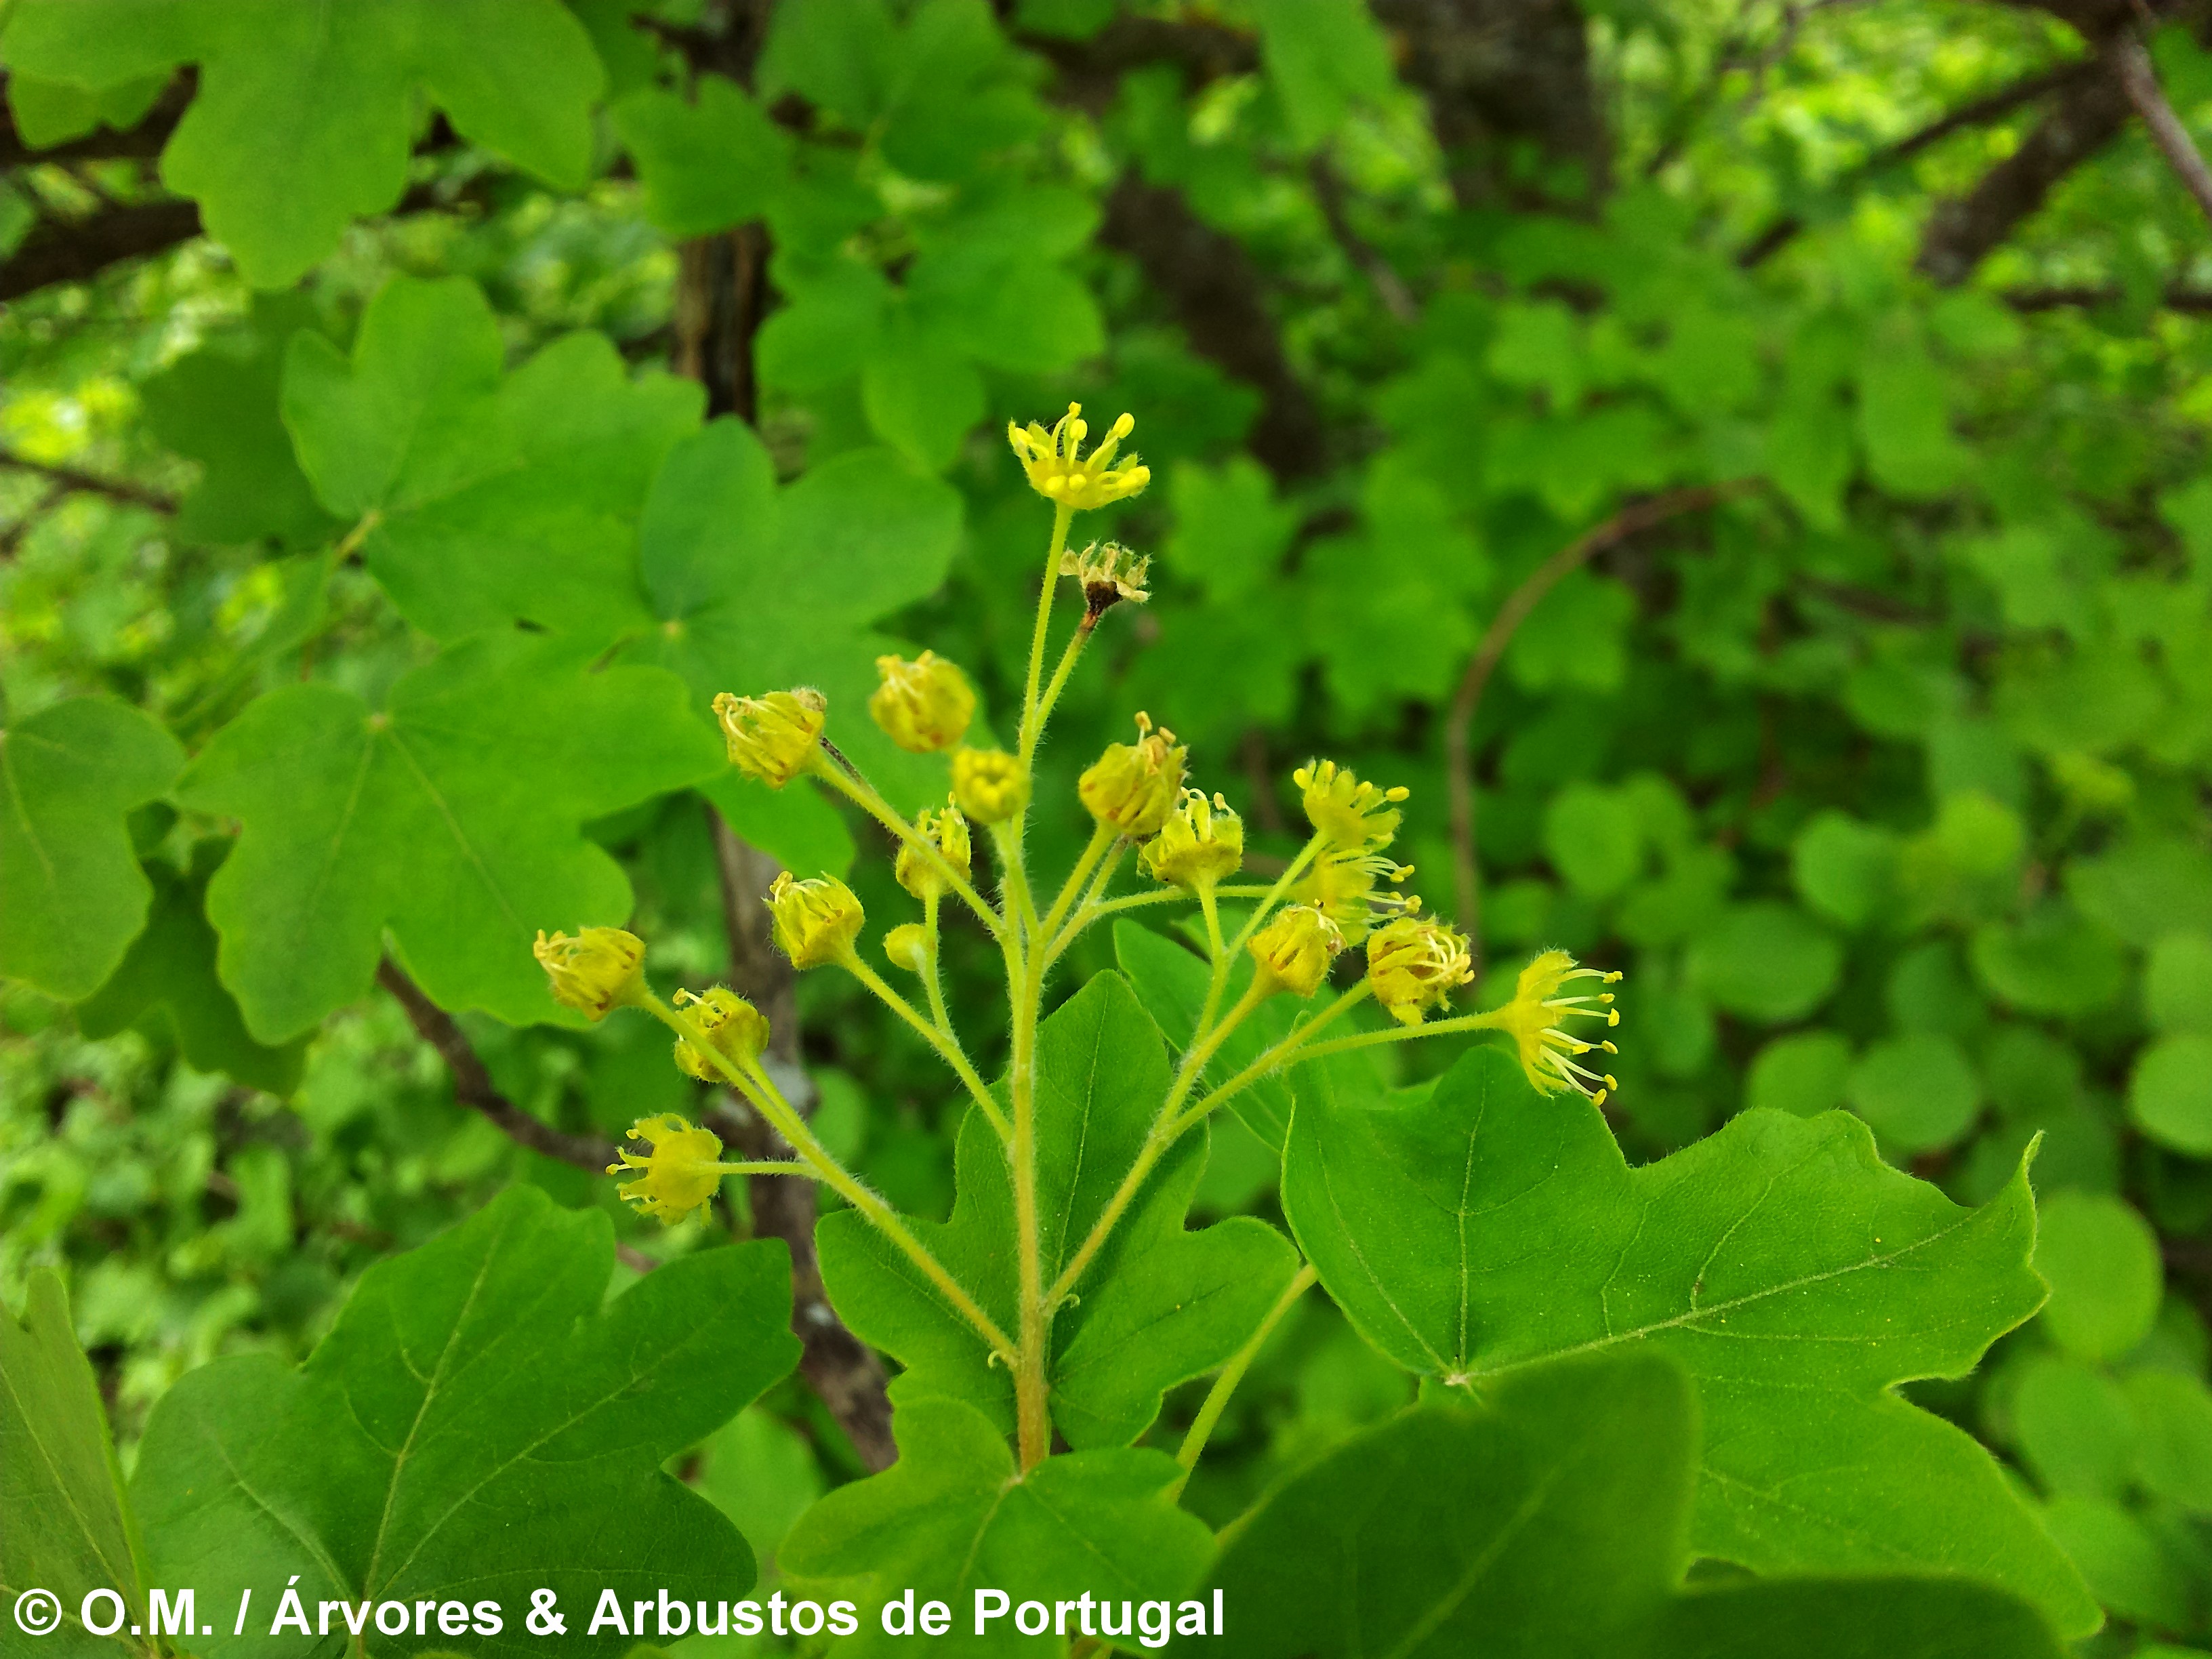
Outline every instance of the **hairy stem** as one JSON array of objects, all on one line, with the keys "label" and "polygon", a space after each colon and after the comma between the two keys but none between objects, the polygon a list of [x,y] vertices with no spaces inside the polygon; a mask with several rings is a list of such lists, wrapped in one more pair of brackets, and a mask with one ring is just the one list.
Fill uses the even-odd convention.
[{"label": "hairy stem", "polygon": [[[1010,1135],[1010,1127],[994,1100],[949,1028],[941,1029],[936,1022],[925,1018],[848,946],[838,960],[838,964],[857,979],[933,1048],[959,1078],[1004,1143]],[[943,1018],[941,993],[938,996],[939,1018]],[[934,971],[929,975],[934,990]]]},{"label": "hairy stem", "polygon": [[1059,568],[1074,510],[1065,503],[1056,505],[1026,672],[1024,710],[1018,739],[1018,753],[1025,763],[1030,759],[1042,733],[1040,689],[1044,656],[1048,645],[1050,615],[1059,580]]},{"label": "hairy stem", "polygon": [[818,755],[811,774],[825,781],[890,830],[902,843],[915,849],[981,921],[995,939],[1000,935],[1005,925],[998,912],[981,897],[963,873],[953,868],[937,846],[916,830],[866,781],[850,774],[826,757]]},{"label": "hairy stem", "polygon": [[1098,864],[1118,836],[1113,826],[1102,823],[1097,825],[1088,844],[1073,866],[1039,930],[1042,939],[1054,940],[1056,930]]},{"label": "hairy stem", "polygon": [[[1200,1122],[1237,1093],[1293,1060],[1310,1058],[1310,1053],[1302,1052],[1315,1035],[1371,994],[1371,981],[1364,980],[1339,995],[1323,1012],[1298,1027],[1238,1073],[1190,1107],[1172,1127],[1172,1135],[1178,1136]],[[1432,1032],[1439,1028],[1425,1028]]]}]

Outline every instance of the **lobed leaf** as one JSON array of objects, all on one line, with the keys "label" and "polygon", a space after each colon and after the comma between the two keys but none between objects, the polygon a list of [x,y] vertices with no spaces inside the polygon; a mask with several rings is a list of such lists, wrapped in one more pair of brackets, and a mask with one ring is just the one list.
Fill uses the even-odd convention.
[{"label": "lobed leaf", "polygon": [[2024,1506],[1988,1453],[1962,1431],[1897,1396],[1898,1382],[1967,1372],[1995,1339],[2035,1313],[2045,1290],[2029,1264],[2035,1218],[2024,1165],[1995,1202],[1963,1211],[1933,1188],[1883,1166],[1856,1118],[1748,1111],[1706,1139],[1642,1170],[1627,1167],[1597,1110],[1576,1097],[1539,1097],[1503,1051],[1472,1050],[1430,1092],[1402,1099],[1301,1097],[1285,1153],[1284,1210],[1323,1282],[1367,1339],[1401,1365],[1480,1395],[1522,1368],[1551,1357],[1647,1346],[1683,1363],[1697,1383],[1707,1433],[1692,1529],[1693,1549],[1762,1571],[1970,1571],[2033,1600],[2069,1636],[2094,1628],[2099,1615],[2073,1569]]}]

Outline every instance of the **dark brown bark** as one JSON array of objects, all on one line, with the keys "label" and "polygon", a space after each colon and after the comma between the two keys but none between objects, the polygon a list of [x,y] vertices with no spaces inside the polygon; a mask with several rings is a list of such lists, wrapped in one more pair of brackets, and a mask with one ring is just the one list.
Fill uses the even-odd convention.
[{"label": "dark brown bark", "polygon": [[106,209],[78,221],[48,220],[33,228],[0,266],[0,301],[11,300],[52,284],[88,281],[115,264],[161,252],[202,234],[197,204],[186,200],[164,200]]},{"label": "dark brown bark", "polygon": [[571,1134],[547,1125],[514,1104],[497,1090],[483,1062],[452,1015],[436,1006],[388,957],[378,965],[377,981],[399,1002],[419,1035],[436,1049],[448,1067],[457,1103],[481,1113],[515,1142],[543,1155],[596,1174],[603,1173],[617,1155],[615,1146],[593,1136]]},{"label": "dark brown bark", "polygon": [[758,399],[751,342],[766,313],[769,240],[763,227],[756,222],[688,242],[679,250],[680,269],[672,329],[674,341],[673,368],[706,387],[708,416],[734,414],[749,424],[757,423]]},{"label": "dark brown bark", "polygon": [[2130,114],[2127,95],[2118,79],[2108,71],[2084,75],[2059,93],[2050,110],[2013,155],[1990,169],[1966,196],[1939,204],[1928,221],[1917,268],[1942,286],[1954,286],[1965,281],[1981,261],[2042,206],[2051,189],[2075,167],[2102,148],[2120,131]]},{"label": "dark brown bark", "polygon": [[79,137],[45,149],[34,149],[22,140],[3,101],[0,101],[0,169],[37,163],[124,159],[149,159],[160,155],[197,90],[197,74],[188,70],[177,76],[133,128],[119,132],[102,127]]},{"label": "dark brown bark", "polygon": [[1323,471],[1327,459],[1323,422],[1309,392],[1291,370],[1275,322],[1261,303],[1262,276],[1237,239],[1204,223],[1177,190],[1151,185],[1129,173],[1109,195],[1101,240],[1134,258],[1187,336],[1193,350],[1261,392],[1262,405],[1250,440],[1251,453],[1280,480],[1301,479]]},{"label": "dark brown bark", "polygon": [[[2101,72],[2094,60],[2069,64],[2027,76],[1959,107],[1904,138],[1877,150],[1835,184],[1835,192],[1840,195],[1908,161],[1956,133],[1994,122],[2047,95],[2075,88]],[[1782,249],[1805,228],[1805,220],[1795,214],[1780,216],[1741,252],[1736,258],[1740,268],[1754,269]]]},{"label": "dark brown bark", "polygon": [[1374,0],[1374,12],[1401,43],[1401,76],[1425,94],[1438,141],[1448,159],[1455,193],[1463,206],[1559,207],[1601,197],[1609,182],[1613,149],[1590,76],[1586,18],[1576,0]]},{"label": "dark brown bark", "polygon": [[165,492],[128,480],[103,477],[70,466],[39,462],[0,448],[0,468],[24,471],[40,477],[59,487],[62,493],[74,492],[96,494],[126,505],[136,506],[165,514],[177,511],[177,499]]}]

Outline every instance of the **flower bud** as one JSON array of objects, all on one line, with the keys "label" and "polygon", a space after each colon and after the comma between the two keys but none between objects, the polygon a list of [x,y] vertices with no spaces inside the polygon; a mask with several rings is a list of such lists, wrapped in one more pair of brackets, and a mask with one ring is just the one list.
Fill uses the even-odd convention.
[{"label": "flower bud", "polygon": [[1376,929],[1366,940],[1367,978],[1378,1003],[1401,1024],[1419,1024],[1428,1010],[1442,1005],[1452,990],[1472,978],[1472,964],[1467,939],[1454,929],[1432,920],[1407,915]]},{"label": "flower bud", "polygon": [[963,747],[954,751],[951,762],[952,797],[958,808],[975,822],[988,825],[1016,817],[1027,805],[1031,783],[1028,768],[1018,757],[1001,750],[981,750]]},{"label": "flower bud", "polygon": [[1393,840],[1401,816],[1394,807],[1410,793],[1403,786],[1387,788],[1358,780],[1353,773],[1332,761],[1313,761],[1294,772],[1293,781],[1304,792],[1304,807],[1311,825],[1333,846],[1344,849],[1381,848]]},{"label": "flower bud", "polygon": [[[972,864],[972,848],[968,823],[957,806],[949,803],[943,810],[925,810],[915,818],[915,830],[922,841],[935,848],[952,871],[965,878]],[[940,898],[949,884],[934,861],[912,844],[902,841],[895,862],[895,875],[901,886],[917,899]]]},{"label": "flower bud", "polygon": [[1187,789],[1158,833],[1139,853],[1139,863],[1158,880],[1194,890],[1212,887],[1241,867],[1243,843],[1242,820],[1218,793],[1210,802],[1201,791]]},{"label": "flower bud", "polygon": [[[679,989],[672,999],[677,1007],[689,1009],[690,1020],[698,1028],[707,1046],[742,1072],[758,1059],[768,1045],[770,1031],[769,1022],[748,1002],[726,988],[715,987],[702,995]],[[689,1037],[678,1037],[674,1044],[674,1059],[679,1069],[693,1078],[709,1083],[724,1083],[726,1075],[717,1067],[713,1058]]]},{"label": "flower bud", "polygon": [[777,874],[768,898],[775,942],[797,969],[807,969],[835,962],[849,951],[865,921],[861,904],[849,889],[836,878],[824,876],[796,882],[787,872]]},{"label": "flower bud", "polygon": [[1149,482],[1151,472],[1133,456],[1115,461],[1120,441],[1133,429],[1133,417],[1126,413],[1118,417],[1102,442],[1086,459],[1079,453],[1089,428],[1080,416],[1080,405],[1071,403],[1066,414],[1049,431],[1034,421],[1024,428],[1009,422],[1008,440],[1035,491],[1058,504],[1079,510],[1098,507],[1140,492]]},{"label": "flower bud", "polygon": [[1164,728],[1156,732],[1147,714],[1137,715],[1139,737],[1136,744],[1110,744],[1079,781],[1079,794],[1084,805],[1100,823],[1131,841],[1145,841],[1158,833],[1173,811],[1184,778],[1188,750],[1175,744],[1174,734]]},{"label": "flower bud", "polygon": [[665,1223],[672,1224],[711,1201],[720,1183],[720,1141],[711,1131],[694,1126],[681,1117],[670,1113],[637,1121],[629,1129],[629,1139],[644,1141],[650,1150],[643,1158],[623,1149],[617,1163],[607,1166],[607,1174],[636,1174],[638,1177],[618,1187],[619,1197]]},{"label": "flower bud", "polygon": [[918,975],[927,973],[931,951],[927,930],[921,924],[906,923],[893,928],[884,937],[882,947],[887,958],[894,966]]},{"label": "flower bud", "polygon": [[961,740],[973,716],[977,701],[958,666],[926,649],[916,660],[908,661],[892,654],[878,657],[876,664],[882,683],[868,702],[873,720],[902,748],[914,753],[932,753],[948,749]]},{"label": "flower bud", "polygon": [[575,938],[558,931],[550,936],[540,929],[533,945],[533,954],[548,975],[551,996],[560,1004],[580,1011],[595,1021],[603,1018],[614,1006],[638,1000],[645,990],[641,968],[645,948],[642,940],[626,932],[611,927],[593,927],[582,928]]},{"label": "flower bud", "polygon": [[1250,940],[1249,947],[1263,990],[1286,990],[1301,998],[1310,997],[1326,978],[1335,956],[1345,947],[1342,934],[1333,921],[1309,906],[1291,906],[1282,910]]},{"label": "flower bud", "polygon": [[729,759],[740,771],[773,788],[781,788],[807,769],[825,726],[827,700],[817,690],[804,687],[756,697],[742,697],[725,692],[714,698],[713,708],[726,738]]}]

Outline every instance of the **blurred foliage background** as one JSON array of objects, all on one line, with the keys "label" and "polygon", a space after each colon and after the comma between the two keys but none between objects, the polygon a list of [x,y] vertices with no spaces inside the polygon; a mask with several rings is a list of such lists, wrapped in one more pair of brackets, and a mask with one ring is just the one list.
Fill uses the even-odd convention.
[{"label": "blurred foliage background", "polygon": [[[1244,814],[1259,865],[1296,847],[1291,767],[1321,752],[1413,789],[1401,848],[1431,905],[1478,933],[1491,984],[1547,945],[1627,971],[1613,1124],[1634,1158],[1661,1156],[1747,1106],[1859,1112],[1894,1162],[1980,1203],[2033,1144],[2051,1305],[1972,1379],[1915,1393],[1989,1441],[2032,1490],[2112,1616],[2087,1653],[2212,1650],[2212,858],[2203,793],[2212,774],[2212,274],[2204,214],[2142,118],[2142,67],[2184,131],[2212,137],[2212,15],[2193,3],[1798,0],[570,0],[604,71],[586,160],[556,185],[413,101],[403,196],[380,213],[306,174],[301,229],[222,232],[240,182],[157,161],[210,73],[165,70],[89,94],[25,72],[10,33],[0,231],[0,727],[85,693],[137,703],[196,752],[259,690],[307,678],[377,699],[436,650],[441,628],[311,492],[280,416],[281,364],[301,331],[349,347],[368,301],[392,277],[466,278],[485,296],[509,366],[577,330],[603,336],[628,372],[700,380],[709,411],[753,422],[787,478],[880,443],[959,497],[944,582],[924,568],[875,627],[962,662],[997,715],[1018,698],[1041,521],[1000,433],[1079,398],[1099,427],[1128,407],[1155,482],[1100,531],[1154,556],[1154,596],[1071,687],[1038,787],[1052,799],[1140,707],[1192,744],[1194,779]],[[0,986],[0,1297],[60,1264],[126,1449],[151,1401],[191,1365],[246,1347],[304,1354],[363,1266],[431,1236],[514,1179],[611,1207],[609,1185],[515,1139],[517,1119],[605,1141],[649,1111],[697,1109],[651,1030],[422,1021],[381,989],[279,1042],[254,1036],[222,979],[201,898],[236,823],[154,806],[131,821],[156,896],[146,933],[88,995]],[[591,825],[628,874],[656,962],[691,979],[746,971],[740,895],[768,854],[843,870],[871,907],[896,908],[884,846],[827,809],[676,791]],[[816,975],[787,988],[826,1138],[902,1206],[939,1214],[951,1200],[946,1084],[928,1052],[853,987]],[[1190,1501],[1218,1524],[1276,1472],[1404,1401],[1406,1382],[1310,1298],[1238,1397]],[[810,1498],[867,1461],[818,1390],[794,1377],[695,1456],[690,1472],[765,1550]],[[1202,1206],[1273,1212],[1271,1154],[1223,1123]],[[484,507],[518,543],[564,548],[564,525],[523,496]],[[954,992],[980,1030],[996,959],[954,953]],[[620,1217],[634,1268],[700,1240]]]}]

